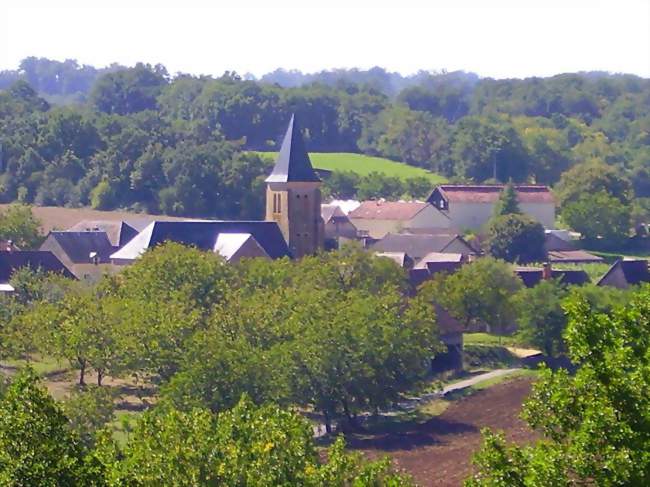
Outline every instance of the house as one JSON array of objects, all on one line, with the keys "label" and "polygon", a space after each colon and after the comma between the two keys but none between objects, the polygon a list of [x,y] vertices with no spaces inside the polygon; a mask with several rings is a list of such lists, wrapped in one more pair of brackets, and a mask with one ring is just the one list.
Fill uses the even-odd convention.
[{"label": "house", "polygon": [[106,273],[111,273],[116,271],[111,262],[110,256],[116,250],[111,243],[105,231],[51,231],[40,247],[41,251],[50,251],[79,279],[97,279]]},{"label": "house", "polygon": [[344,212],[338,205],[332,204],[321,204],[321,214],[324,224],[324,231],[325,247],[329,249],[334,249],[340,247],[340,244],[346,241],[355,240],[357,237],[357,229]]},{"label": "house", "polygon": [[406,269],[412,269],[414,265],[413,259],[407,254],[403,252],[380,252],[375,254],[375,256],[387,258],[393,261],[400,267]]},{"label": "house", "polygon": [[578,269],[564,270],[552,269],[551,264],[546,264],[542,267],[516,267],[515,271],[516,275],[520,278],[525,286],[529,288],[534,287],[544,280],[555,279],[565,285],[582,285],[590,282],[589,276],[584,270]]},{"label": "house", "polygon": [[19,269],[27,267],[33,270],[41,270],[45,272],[59,273],[64,276],[70,278],[75,278],[72,274],[66,267],[52,252],[46,251],[30,251],[8,250],[2,250],[0,253],[0,292],[13,292],[14,289],[9,282],[14,272]]},{"label": "house", "polygon": [[435,235],[421,234],[405,234],[389,233],[383,238],[374,243],[370,248],[376,252],[404,252],[418,262],[432,252],[461,254],[467,256],[475,254],[474,250],[460,235],[449,235],[439,234]]},{"label": "house", "polygon": [[365,232],[372,238],[379,239],[390,233],[397,233],[406,228],[446,228],[450,227],[449,218],[430,203],[417,201],[397,201],[393,202],[381,200],[363,201],[356,209],[347,214],[351,221],[360,232]]},{"label": "house", "polygon": [[467,257],[460,253],[431,252],[426,255],[417,263],[416,268],[426,268],[431,276],[432,275],[441,272],[445,272],[452,273],[459,269],[467,261]]},{"label": "house", "polygon": [[545,252],[558,251],[568,251],[575,250],[576,248],[574,243],[567,239],[562,237],[555,231],[546,230],[545,235],[544,248]]},{"label": "house", "polygon": [[645,283],[650,283],[650,278],[649,261],[641,259],[623,259],[615,262],[605,274],[597,283],[598,286],[610,286],[622,289],[626,289],[633,286]]},{"label": "house", "polygon": [[80,221],[68,229],[69,232],[81,232],[100,231],[105,232],[110,242],[113,247],[120,248],[133,238],[151,222],[151,218],[143,219],[129,219],[128,221],[120,220],[84,220]]},{"label": "house", "polygon": [[604,259],[600,257],[583,250],[568,250],[562,251],[559,250],[555,251],[547,251],[547,260],[552,263],[576,264],[593,263],[602,263]]},{"label": "house", "polygon": [[[449,227],[465,229],[479,229],[485,225],[492,216],[494,207],[505,185],[460,185],[446,184],[435,187],[426,200],[449,218]],[[553,228],[555,223],[555,204],[552,194],[547,186],[535,185],[517,185],[515,187],[521,211],[538,221],[547,228]]]},{"label": "house", "polygon": [[226,259],[237,259],[246,256],[263,256],[273,259],[289,256],[290,252],[278,225],[274,222],[260,221],[154,221],[127,244],[109,257],[115,265],[127,265],[132,263],[142,255],[147,250],[168,241],[175,242],[205,250],[221,253]]}]

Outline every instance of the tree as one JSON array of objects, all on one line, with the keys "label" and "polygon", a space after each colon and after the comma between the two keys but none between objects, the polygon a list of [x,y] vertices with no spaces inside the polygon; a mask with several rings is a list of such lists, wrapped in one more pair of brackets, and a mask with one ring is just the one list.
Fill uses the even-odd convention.
[{"label": "tree", "polygon": [[593,193],[584,193],[577,200],[568,202],[562,207],[561,214],[563,221],[572,228],[581,234],[582,238],[592,245],[600,243],[605,246],[614,247],[621,244],[628,236],[630,230],[631,216],[631,208],[618,199],[603,191]]},{"label": "tree", "polygon": [[650,480],[650,460],[647,455],[650,444],[650,423],[647,412],[650,408],[649,381],[650,357],[648,353],[650,330],[650,287],[646,286],[636,292],[630,303],[607,314],[593,310],[585,300],[574,297],[565,306],[569,321],[565,336],[569,357],[578,367],[574,376],[562,369],[555,372],[545,369],[540,380],[533,387],[533,393],[524,406],[524,419],[542,435],[542,439],[528,447],[508,446],[503,438],[487,432],[483,448],[476,458],[478,471],[466,485],[475,486],[518,485],[525,486],[598,485],[646,485]]},{"label": "tree", "polygon": [[90,460],[75,434],[70,431],[67,418],[54,400],[40,385],[36,375],[30,368],[16,375],[0,403],[0,481],[6,485],[70,486],[81,485],[102,485],[101,477],[96,477]]},{"label": "tree", "polygon": [[512,326],[516,316],[516,310],[513,298],[516,292],[522,288],[522,283],[515,275],[512,266],[502,261],[489,257],[485,257],[462,267],[459,271],[452,274],[442,273],[422,285],[418,292],[433,302],[437,302],[463,323],[466,329],[473,327],[487,327],[488,332],[499,332]]},{"label": "tree", "polygon": [[30,207],[22,205],[16,204],[8,207],[3,211],[0,212],[0,240],[10,240],[20,248],[29,249],[35,248],[42,242],[43,238],[40,228],[41,222],[35,218]]},{"label": "tree", "polygon": [[544,260],[545,256],[544,244],[545,240],[544,227],[538,222],[527,216],[519,214],[508,214],[492,218],[489,222],[487,230],[487,238],[484,245],[487,252],[494,257],[511,262],[532,262]]},{"label": "tree", "polygon": [[95,444],[95,435],[105,426],[115,418],[114,411],[115,407],[114,402],[115,399],[113,391],[109,388],[89,385],[83,388],[78,388],[73,391],[72,395],[62,403],[63,410],[69,421],[71,429],[81,442],[86,448],[93,448]]},{"label": "tree", "polygon": [[256,407],[244,396],[232,410],[215,415],[205,410],[198,409],[185,413],[174,410],[146,413],[130,436],[128,443],[113,464],[111,475],[114,484],[151,486],[164,484],[181,486],[204,485],[304,485],[308,486],[351,485],[412,485],[407,477],[393,473],[387,461],[365,463],[357,456],[344,454],[344,443],[340,438],[329,451],[327,461],[321,462],[314,444],[312,426],[298,414],[272,406]]},{"label": "tree", "polygon": [[494,208],[493,216],[496,217],[514,214],[521,214],[517,198],[517,194],[513,183],[510,180],[504,187]]},{"label": "tree", "polygon": [[550,280],[545,280],[533,287],[520,290],[515,297],[518,327],[517,336],[523,343],[542,350],[547,357],[555,357],[564,352],[565,348],[562,336],[566,326],[566,317],[561,303],[567,294],[566,289],[556,281]]},{"label": "tree", "polygon": [[629,205],[631,194],[631,187],[629,181],[623,177],[618,169],[599,160],[591,160],[586,162],[575,165],[563,174],[555,189],[555,194],[558,199],[558,205],[562,213],[567,204],[578,201],[586,195],[605,193],[618,200],[624,205]]}]

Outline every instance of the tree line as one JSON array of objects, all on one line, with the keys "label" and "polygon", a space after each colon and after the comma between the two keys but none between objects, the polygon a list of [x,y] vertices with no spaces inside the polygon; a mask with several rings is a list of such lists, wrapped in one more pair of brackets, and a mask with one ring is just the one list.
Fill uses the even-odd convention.
[{"label": "tree line", "polygon": [[[164,67],[139,64],[132,68],[112,68],[95,76],[82,102],[59,107],[45,101],[27,81],[31,80],[43,89],[52,70],[51,61],[29,59],[0,94],[0,128],[2,135],[0,194],[3,201],[76,206],[89,204],[98,208],[125,208],[182,215],[252,218],[262,215],[261,182],[269,166],[246,150],[276,150],[290,113],[298,113],[310,151],[350,151],[382,156],[419,166],[459,181],[526,181],[555,185],[567,171],[580,164],[606,166],[629,183],[628,210],[646,219],[650,192],[650,81],[635,76],[585,73],[519,80],[481,79],[460,73],[420,73],[398,91],[387,88],[379,70],[323,73],[306,83],[277,83],[244,79],[230,71],[218,78],[167,73]],[[360,183],[341,175],[330,183],[332,192],[365,196],[376,192],[358,188]],[[57,76],[63,79],[87,68],[73,67]],[[592,203],[607,207],[604,195],[592,195]],[[399,193],[383,182],[381,188],[390,198]]]}]

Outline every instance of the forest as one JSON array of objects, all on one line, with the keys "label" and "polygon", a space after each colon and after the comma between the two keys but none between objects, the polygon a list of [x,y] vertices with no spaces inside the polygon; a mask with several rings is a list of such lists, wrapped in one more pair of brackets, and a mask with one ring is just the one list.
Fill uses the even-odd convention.
[{"label": "forest", "polygon": [[[128,68],[115,65],[101,70],[74,62],[27,58],[16,71],[0,71],[0,200],[42,205],[89,206],[100,209],[124,208],[155,213],[226,218],[260,218],[263,204],[262,185],[270,161],[251,151],[275,151],[291,113],[296,113],[304,130],[308,149],[313,152],[352,152],[383,156],[438,173],[454,181],[523,181],[559,186],[559,204],[574,203],[563,217],[579,221],[587,208],[616,207],[615,215],[603,215],[604,219],[624,221],[623,228],[648,219],[650,190],[650,80],[631,75],[599,73],[574,73],[541,78],[495,80],[468,73],[420,73],[406,77],[377,68],[366,71],[338,70],[307,75],[279,70],[256,81],[229,71],[218,77],[169,74],[164,66],[141,64]],[[399,185],[394,178],[376,176],[362,180],[344,171],[335,173],[325,184],[325,193],[336,197],[421,197],[427,192],[420,181]],[[566,190],[578,177],[579,185],[595,192]]]}]

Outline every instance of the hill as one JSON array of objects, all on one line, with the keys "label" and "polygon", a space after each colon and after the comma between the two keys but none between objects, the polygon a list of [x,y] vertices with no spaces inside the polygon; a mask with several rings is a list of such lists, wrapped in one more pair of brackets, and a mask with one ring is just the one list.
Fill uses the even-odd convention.
[{"label": "hill", "polygon": [[[416,177],[425,177],[429,179],[433,185],[447,181],[444,177],[426,170],[384,158],[354,153],[340,153],[310,152],[309,155],[313,165],[317,169],[321,169],[333,171],[350,171],[363,176],[376,172],[405,179]],[[270,152],[258,152],[258,154],[274,159],[278,153]]]}]

